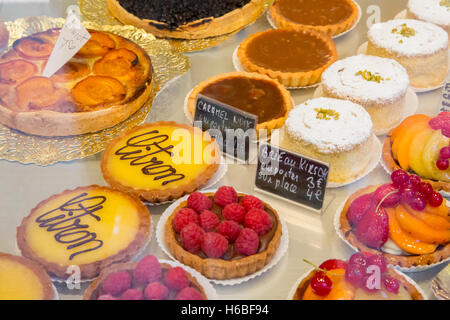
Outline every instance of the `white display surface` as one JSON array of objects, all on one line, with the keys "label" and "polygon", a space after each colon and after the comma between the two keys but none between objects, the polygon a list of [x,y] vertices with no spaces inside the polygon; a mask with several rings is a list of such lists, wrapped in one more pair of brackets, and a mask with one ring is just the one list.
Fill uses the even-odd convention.
[{"label": "white display surface", "polygon": [[[318,214],[285,201],[254,191],[254,178],[256,165],[229,164],[227,174],[219,185],[230,185],[243,192],[253,194],[271,203],[287,223],[290,240],[288,252],[275,267],[256,278],[242,284],[231,286],[214,285],[219,299],[286,299],[292,287],[300,276],[310,269],[310,265],[303,262],[303,258],[317,264],[329,258],[337,258],[348,259],[353,252],[335,233],[333,225],[333,218],[337,208],[349,194],[370,184],[378,184],[390,180],[387,174],[380,165],[365,178],[345,187],[327,190],[323,215]],[[0,192],[1,196],[0,209],[0,251],[4,252],[15,253],[16,228],[35,205],[50,196],[75,187],[94,184],[105,185],[100,169],[100,154],[85,159],[43,167],[10,162],[4,160],[0,161]],[[146,122],[171,120],[183,123],[188,123],[183,110],[183,102],[186,95],[197,83],[217,74],[234,70],[231,57],[237,45],[252,33],[271,28],[264,14],[254,24],[240,32],[217,47],[199,52],[186,54],[191,60],[191,69],[162,92],[155,100]],[[361,20],[354,30],[335,40],[340,58],[354,55],[361,44],[366,41],[368,11],[373,12],[374,7],[368,7],[374,5],[381,7],[381,21],[389,20],[406,7],[406,0],[358,0],[362,13]],[[65,8],[76,1],[51,0],[47,2],[39,2],[32,5],[33,1],[5,2],[0,5],[0,18],[7,20],[39,14],[45,14],[53,16],[65,16]],[[418,113],[437,115],[441,89],[418,94],[419,102]],[[431,280],[443,267],[437,267],[426,271],[409,274],[422,288],[431,299]],[[61,299],[79,299],[87,285],[83,284],[79,290],[70,290],[63,284],[56,284]],[[296,104],[313,97],[315,88],[290,91]],[[153,239],[146,251],[162,259],[168,259]],[[149,207],[155,225],[168,205]]]}]

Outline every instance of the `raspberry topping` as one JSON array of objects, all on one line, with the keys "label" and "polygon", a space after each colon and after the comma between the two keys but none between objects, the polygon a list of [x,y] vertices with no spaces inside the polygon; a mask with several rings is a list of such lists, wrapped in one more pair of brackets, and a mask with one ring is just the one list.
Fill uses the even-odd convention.
[{"label": "raspberry topping", "polygon": [[262,235],[269,231],[272,227],[272,221],[268,213],[263,210],[259,209],[251,209],[246,215],[244,221],[244,225],[246,228],[250,228],[257,232],[259,234],[257,235]]},{"label": "raspberry topping", "polygon": [[176,214],[174,219],[173,220],[173,228],[174,228],[176,232],[180,232],[187,224],[192,223],[199,224],[199,216],[193,209],[187,208],[181,208]]},{"label": "raspberry topping", "polygon": [[123,292],[131,287],[131,279],[130,274],[126,271],[119,271],[108,276],[105,280],[102,285],[102,291],[107,294],[109,294],[113,296],[117,296],[121,294]]},{"label": "raspberry topping", "polygon": [[225,206],[222,212],[223,217],[227,220],[231,220],[236,222],[241,224],[244,220],[244,216],[245,218],[246,211],[243,206],[242,206],[237,203],[232,203]]},{"label": "raspberry topping", "polygon": [[145,298],[151,300],[164,300],[168,298],[168,295],[169,291],[167,287],[162,284],[158,282],[154,282],[152,283],[151,283],[145,288],[144,293]]},{"label": "raspberry topping", "polygon": [[212,205],[212,200],[201,192],[194,192],[188,197],[187,202],[187,206],[192,209],[199,213],[204,212],[202,211],[207,210],[211,209]]},{"label": "raspberry topping", "polygon": [[220,221],[219,217],[213,212],[208,210],[204,210],[200,215],[200,226],[206,231],[212,231],[219,225]]},{"label": "raspberry topping", "polygon": [[228,246],[228,241],[225,237],[218,233],[212,232],[208,232],[203,235],[201,246],[202,251],[210,258],[219,258],[223,256],[227,250]]},{"label": "raspberry topping", "polygon": [[141,300],[143,299],[143,295],[141,290],[135,289],[128,289],[120,296],[120,300]]},{"label": "raspberry topping", "polygon": [[232,203],[236,203],[238,201],[238,197],[236,192],[234,188],[229,186],[221,186],[217,191],[214,196],[214,202],[218,205],[222,207],[224,207],[228,204]]},{"label": "raspberry topping", "polygon": [[167,271],[164,281],[168,288],[170,288],[176,290],[180,290],[184,288],[189,286],[189,280],[184,269],[180,267],[173,267]]},{"label": "raspberry topping", "polygon": [[243,255],[249,256],[254,254],[258,251],[259,243],[259,239],[258,235],[253,229],[245,228],[240,233],[235,242],[235,248],[237,252]]},{"label": "raspberry topping", "polygon": [[134,280],[140,283],[148,283],[152,282],[157,281],[161,278],[162,271],[158,259],[152,255],[148,255],[142,259],[137,265],[133,272],[133,276]]},{"label": "raspberry topping", "polygon": [[195,254],[196,253],[200,250],[201,246],[202,237],[204,233],[203,229],[195,223],[190,223],[182,229],[180,233],[181,239],[181,243],[184,249],[190,252]]},{"label": "raspberry topping", "polygon": [[99,296],[97,300],[118,300],[115,297],[109,294],[106,294]]},{"label": "raspberry topping", "polygon": [[264,209],[264,205],[260,199],[251,195],[245,195],[241,200],[240,204],[244,207],[247,212],[251,210],[252,209],[259,209],[263,210]]},{"label": "raspberry topping", "polygon": [[203,296],[199,291],[194,288],[190,287],[188,287],[183,289],[177,294],[176,299],[177,300],[204,300]]},{"label": "raspberry topping", "polygon": [[219,228],[218,226],[217,232],[222,235],[227,239],[229,243],[234,243],[236,239],[239,235],[242,229],[240,225],[236,222],[231,220],[227,220],[220,223]]}]

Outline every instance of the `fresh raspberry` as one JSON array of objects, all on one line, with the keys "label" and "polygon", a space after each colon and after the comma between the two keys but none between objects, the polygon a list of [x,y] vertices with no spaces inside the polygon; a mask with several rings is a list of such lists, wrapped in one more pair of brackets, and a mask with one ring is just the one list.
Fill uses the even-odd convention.
[{"label": "fresh raspberry", "polygon": [[221,186],[217,191],[214,196],[214,202],[218,205],[222,207],[224,207],[228,204],[233,203],[237,203],[238,201],[238,197],[236,192],[234,188],[233,187],[225,186]]},{"label": "fresh raspberry", "polygon": [[240,225],[236,222],[231,220],[227,220],[220,223],[219,228],[218,226],[217,232],[222,235],[227,239],[229,243],[234,243],[236,239],[239,235],[242,229]]},{"label": "fresh raspberry", "polygon": [[168,295],[169,291],[167,287],[159,282],[154,282],[147,285],[147,286],[144,291],[144,297],[149,300],[164,300],[168,298]]},{"label": "fresh raspberry", "polygon": [[249,195],[245,195],[241,200],[241,204],[245,209],[247,212],[251,210],[252,209],[259,209],[263,210],[264,209],[264,205],[262,201],[256,197]]},{"label": "fresh raspberry", "polygon": [[184,269],[180,267],[173,267],[167,271],[164,281],[167,287],[176,290],[180,290],[184,288],[189,286],[189,280]]},{"label": "fresh raspberry", "polygon": [[176,299],[177,300],[204,300],[204,298],[202,294],[197,290],[196,289],[191,287],[188,287],[183,289],[177,294]]},{"label": "fresh raspberry", "polygon": [[257,232],[259,234],[257,235],[262,235],[269,231],[272,227],[272,221],[268,213],[263,210],[257,209],[251,209],[246,215],[244,221],[244,225],[246,228],[250,228]]},{"label": "fresh raspberry", "polygon": [[218,233],[212,232],[208,232],[203,235],[202,239],[201,248],[204,253],[210,258],[219,258],[223,256],[227,250],[228,246],[228,241],[225,237]]},{"label": "fresh raspberry", "polygon": [[102,289],[103,293],[112,295],[113,296],[118,296],[123,292],[131,287],[131,278],[130,274],[126,271],[120,271],[112,274],[107,277],[104,281],[102,285]]},{"label": "fresh raspberry", "polygon": [[235,248],[238,253],[242,254],[247,256],[255,254],[258,250],[259,244],[259,239],[258,235],[253,229],[245,228],[240,233],[235,242]]},{"label": "fresh raspberry", "polygon": [[143,295],[141,290],[135,289],[128,289],[120,296],[120,300],[141,300],[143,299]]},{"label": "fresh raspberry", "polygon": [[133,272],[133,279],[140,283],[148,283],[152,282],[157,281],[161,278],[162,271],[158,259],[152,255],[148,255],[141,259]]},{"label": "fresh raspberry", "polygon": [[181,208],[176,214],[174,219],[173,220],[173,227],[176,232],[180,232],[183,228],[183,227],[192,222],[198,225],[199,223],[199,216],[193,209],[187,208]]},{"label": "fresh raspberry", "polygon": [[204,210],[200,215],[200,225],[204,230],[208,232],[213,230],[219,225],[220,221],[217,215],[213,212],[208,210]]},{"label": "fresh raspberry", "polygon": [[200,250],[201,245],[202,237],[204,233],[203,229],[195,223],[190,223],[182,229],[180,233],[181,238],[181,242],[184,249],[190,252],[195,254],[196,253]]},{"label": "fresh raspberry", "polygon": [[222,216],[227,220],[237,221],[235,222],[241,223],[245,220],[244,219],[246,213],[245,208],[237,203],[232,203],[227,205],[226,205],[222,212]]},{"label": "fresh raspberry", "polygon": [[99,296],[97,300],[116,300],[118,299],[109,294],[105,294],[100,296]]},{"label": "fresh raspberry", "polygon": [[202,193],[198,192],[194,192],[188,197],[187,202],[187,206],[192,209],[199,213],[204,212],[202,211],[207,210],[211,209],[212,205],[212,200],[207,196]]}]

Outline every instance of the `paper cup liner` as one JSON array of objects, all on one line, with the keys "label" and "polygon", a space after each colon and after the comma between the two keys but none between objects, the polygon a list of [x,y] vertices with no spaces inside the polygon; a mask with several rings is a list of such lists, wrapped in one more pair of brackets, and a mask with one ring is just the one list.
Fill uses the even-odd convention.
[{"label": "paper cup liner", "polygon": [[[209,279],[212,283],[227,286],[236,285],[248,281],[259,276],[269,270],[277,264],[278,264],[287,251],[289,243],[289,237],[287,225],[280,215],[278,215],[281,223],[282,233],[280,244],[275,254],[266,266],[252,274],[243,277],[224,280]],[[171,259],[176,260],[169,251],[165,242],[165,225],[168,219],[175,209],[181,202],[186,200],[189,196],[184,196],[183,198],[179,199],[165,210],[161,216],[156,229],[156,240],[163,252],[168,255]],[[217,188],[213,190],[203,190],[204,193],[212,192],[216,192]]]}]

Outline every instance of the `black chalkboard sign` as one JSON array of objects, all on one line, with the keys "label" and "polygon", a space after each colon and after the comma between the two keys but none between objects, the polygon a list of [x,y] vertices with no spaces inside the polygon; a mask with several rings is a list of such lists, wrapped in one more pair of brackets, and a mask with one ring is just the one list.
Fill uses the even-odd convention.
[{"label": "black chalkboard sign", "polygon": [[439,106],[439,111],[442,112],[447,111],[445,112],[450,112],[450,74],[447,78],[446,82],[444,84],[441,99]]},{"label": "black chalkboard sign", "polygon": [[329,171],[329,166],[322,162],[297,154],[290,152],[269,144],[262,144],[259,150],[257,170],[255,180],[255,184],[257,188],[295,202],[313,209],[320,212],[322,208]]},{"label": "black chalkboard sign", "polygon": [[204,131],[208,131],[209,134],[216,139],[222,150],[224,152],[234,157],[244,161],[248,161],[249,157],[250,141],[256,137],[256,127],[258,120],[257,116],[246,112],[208,97],[199,94],[197,98],[194,119],[194,126],[200,127]]}]

